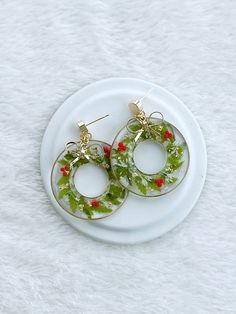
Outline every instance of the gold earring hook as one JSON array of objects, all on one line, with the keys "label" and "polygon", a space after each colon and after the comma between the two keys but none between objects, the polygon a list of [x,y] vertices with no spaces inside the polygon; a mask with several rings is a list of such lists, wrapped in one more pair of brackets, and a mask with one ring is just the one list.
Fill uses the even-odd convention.
[{"label": "gold earring hook", "polygon": [[86,147],[89,141],[91,140],[92,136],[90,132],[88,130],[87,126],[88,126],[105,118],[109,116],[109,114],[106,115],[95,120],[86,124],[82,121],[79,121],[77,124],[80,130],[80,141],[82,146],[85,147]]},{"label": "gold earring hook", "polygon": [[132,101],[129,103],[129,107],[131,111],[137,118],[141,117],[145,117],[145,112],[143,111],[142,102],[146,97],[150,94],[154,87],[151,87],[147,92],[146,94],[134,101]]},{"label": "gold earring hook", "polygon": [[[82,121],[78,121],[77,124],[80,130],[80,138],[78,142],[71,141],[65,144],[65,150],[68,154],[70,152],[76,158],[69,163],[72,165],[78,161],[81,157],[82,156],[88,160],[90,159],[90,155],[87,151],[88,145],[92,137],[91,133],[89,132],[87,126],[92,124],[105,118],[109,116],[109,114],[106,115],[86,124]],[[74,146],[76,147],[73,149],[69,149]]]}]

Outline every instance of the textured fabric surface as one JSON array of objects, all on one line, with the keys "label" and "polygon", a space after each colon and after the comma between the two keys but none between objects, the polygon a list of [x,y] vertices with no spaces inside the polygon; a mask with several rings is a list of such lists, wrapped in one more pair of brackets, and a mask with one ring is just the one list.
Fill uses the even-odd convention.
[{"label": "textured fabric surface", "polygon": [[[236,94],[235,29],[236,2],[232,0],[180,0],[151,0],[107,1],[49,0],[31,1],[1,0],[0,5],[0,139],[1,146],[0,210],[0,314],[30,313],[129,314],[153,314],[166,313],[175,314],[236,313],[236,221],[235,217],[236,201],[235,179],[236,175]],[[148,80],[166,88],[183,100],[199,121],[206,140],[208,152],[208,172],[204,190],[196,206],[186,220],[165,236],[145,244],[133,246],[115,246],[97,242],[82,235],[65,223],[52,207],[42,186],[39,168],[39,155],[42,136],[52,114],[68,96],[83,86],[96,80],[114,76],[134,77]]]}]

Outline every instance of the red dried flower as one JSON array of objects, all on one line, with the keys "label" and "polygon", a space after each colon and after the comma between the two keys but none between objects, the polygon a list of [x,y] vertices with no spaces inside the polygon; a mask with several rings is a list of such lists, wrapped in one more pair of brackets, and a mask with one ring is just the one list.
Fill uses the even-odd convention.
[{"label": "red dried flower", "polygon": [[107,158],[109,158],[111,153],[111,151],[110,147],[106,146],[105,147],[104,145],[103,150]]},{"label": "red dried flower", "polygon": [[168,139],[169,137],[169,139],[173,137],[173,134],[171,133],[167,130],[164,134],[164,139]]},{"label": "red dried flower", "polygon": [[126,145],[122,142],[118,143],[118,150],[121,151],[125,151],[127,149]]},{"label": "red dried flower", "polygon": [[154,179],[155,184],[159,187],[162,187],[163,186],[165,181],[163,180],[165,179],[160,178],[155,180]]},{"label": "red dried flower", "polygon": [[60,168],[61,173],[62,171],[63,176],[67,176],[69,172],[70,168],[69,165],[65,165],[67,166]]},{"label": "red dried flower", "polygon": [[100,204],[100,202],[95,199],[94,198],[91,202],[91,206],[94,207],[98,207]]}]

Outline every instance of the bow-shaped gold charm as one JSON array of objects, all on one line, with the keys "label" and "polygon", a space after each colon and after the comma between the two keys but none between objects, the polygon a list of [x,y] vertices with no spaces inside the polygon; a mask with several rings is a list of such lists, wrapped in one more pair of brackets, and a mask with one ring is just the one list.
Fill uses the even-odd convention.
[{"label": "bow-shaped gold charm", "polygon": [[69,141],[71,142],[66,143],[65,148],[66,152],[71,154],[74,158],[70,163],[71,168],[76,162],[82,158],[84,158],[88,160],[92,159],[96,159],[97,156],[98,158],[99,152],[99,147],[102,153],[103,151],[102,146],[98,144],[89,144],[92,137],[91,133],[88,132],[87,126],[104,118],[108,116],[108,115],[105,116],[100,118],[93,121],[86,125],[84,122],[80,121],[78,124],[80,131],[80,140],[77,142]]},{"label": "bow-shaped gold charm", "polygon": [[[145,113],[142,108],[142,105],[139,99],[138,101],[131,102],[129,105],[130,110],[134,113],[135,117],[135,118],[130,119],[127,123],[127,128],[130,133],[132,133],[137,134],[134,140],[136,143],[144,131],[148,132],[154,135],[155,136],[160,136],[160,134],[158,131],[154,130],[150,124],[152,118],[154,114],[159,114],[161,117],[162,122],[164,118],[161,112],[156,112],[158,111],[153,112],[147,117]],[[131,130],[131,125],[136,121],[140,122],[140,127],[139,129],[135,131]]]},{"label": "bow-shaped gold charm", "polygon": [[71,154],[75,158],[70,162],[70,166],[73,166],[78,160],[82,158],[86,158],[88,161],[90,158],[90,154],[91,154],[88,150],[88,146],[90,139],[91,141],[92,136],[89,132],[84,122],[80,121],[78,124],[80,131],[80,140],[77,142],[70,142],[66,143],[65,148],[66,152]]}]

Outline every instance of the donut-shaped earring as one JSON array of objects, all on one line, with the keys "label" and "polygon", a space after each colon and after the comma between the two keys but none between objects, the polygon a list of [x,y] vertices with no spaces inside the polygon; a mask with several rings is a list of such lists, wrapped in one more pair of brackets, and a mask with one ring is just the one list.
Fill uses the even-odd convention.
[{"label": "donut-shaped earring", "polygon": [[[159,112],[154,112],[147,116],[142,108],[141,100],[137,100],[128,104],[135,117],[129,120],[126,126],[121,129],[116,136],[112,145],[111,154],[111,165],[114,176],[119,181],[121,185],[129,191],[140,196],[149,197],[155,197],[164,195],[174,190],[183,180],[188,170],[189,162],[189,153],[188,146],[184,137],[176,127],[170,123],[164,120],[163,115]],[[139,144],[148,140],[154,141],[161,146],[165,154],[165,162],[163,168],[156,173],[152,174],[145,173],[138,169],[134,160],[134,150]],[[160,117],[155,117],[156,114]]]},{"label": "donut-shaped earring", "polygon": [[[77,142],[68,142],[65,146],[65,150],[61,153],[59,155],[53,165],[51,175],[51,187],[55,198],[58,203],[65,211],[78,218],[92,220],[104,218],[112,214],[122,205],[126,198],[127,194],[126,190],[115,178],[111,169],[110,156],[111,146],[107,143],[102,141],[92,140],[87,128],[83,121],[78,123],[80,131],[80,140]],[[89,163],[101,167],[106,170],[108,180],[108,184],[104,193],[94,198],[83,195],[76,189],[75,180],[75,174],[78,168]]]}]

